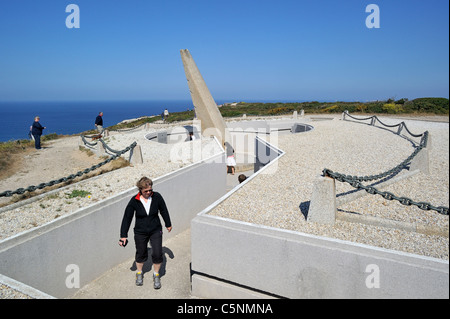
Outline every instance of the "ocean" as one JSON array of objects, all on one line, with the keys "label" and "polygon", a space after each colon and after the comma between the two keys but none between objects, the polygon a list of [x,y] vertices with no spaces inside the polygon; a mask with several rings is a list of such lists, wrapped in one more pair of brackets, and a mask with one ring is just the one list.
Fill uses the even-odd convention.
[{"label": "ocean", "polygon": [[[96,116],[101,112],[104,113],[103,117],[104,127],[112,126],[124,120],[146,116],[157,115],[159,117],[166,107],[169,112],[179,112],[194,108],[191,100],[154,100],[152,101],[128,101],[56,102],[0,102],[0,142],[22,139],[27,139],[30,126],[32,125],[35,116],[39,116],[41,125],[46,127],[43,133],[45,135],[52,133],[63,134],[75,134],[95,128],[94,124]],[[216,101],[217,105],[223,102]]]}]

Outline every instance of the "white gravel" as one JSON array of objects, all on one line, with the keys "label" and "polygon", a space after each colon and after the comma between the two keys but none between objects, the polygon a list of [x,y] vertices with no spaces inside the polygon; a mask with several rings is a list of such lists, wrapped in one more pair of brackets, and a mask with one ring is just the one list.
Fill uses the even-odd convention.
[{"label": "white gravel", "polygon": [[[278,147],[287,153],[277,161],[275,173],[258,175],[252,180],[213,210],[210,214],[247,222],[345,240],[448,260],[449,258],[448,217],[433,211],[425,211],[413,206],[405,206],[396,201],[388,201],[377,195],[368,195],[338,207],[338,216],[348,214],[364,216],[374,216],[382,220],[393,220],[431,228],[447,235],[441,236],[427,235],[395,228],[371,226],[364,224],[338,220],[334,226],[329,226],[306,221],[304,214],[307,213],[315,178],[321,174],[323,169],[327,168],[339,173],[362,176],[382,173],[396,166],[409,156],[414,151],[411,142],[387,130],[363,124],[340,120],[337,116],[333,121],[313,121],[308,123],[314,125],[314,130],[308,132],[278,136]],[[432,140],[432,149],[430,153],[430,176],[420,173],[396,183],[384,189],[398,196],[406,196],[415,201],[424,201],[436,206],[449,206],[449,123],[435,123],[409,120],[405,122],[409,130],[416,135],[428,130]],[[346,183],[336,182],[336,194],[344,193],[355,189]],[[383,119],[383,123],[394,124],[401,122],[397,119]]]}]

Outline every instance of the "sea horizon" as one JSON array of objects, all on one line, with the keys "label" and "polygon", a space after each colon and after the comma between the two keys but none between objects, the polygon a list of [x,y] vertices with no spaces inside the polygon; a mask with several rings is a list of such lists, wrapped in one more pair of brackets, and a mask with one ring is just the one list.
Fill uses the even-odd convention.
[{"label": "sea horizon", "polygon": [[[191,110],[194,108],[192,100],[172,100],[156,99],[154,100],[90,100],[68,101],[0,101],[0,142],[4,142],[25,139],[29,139],[28,135],[35,116],[39,116],[41,125],[47,128],[43,131],[43,135],[46,135],[55,133],[59,135],[70,135],[77,134],[95,128],[94,124],[96,116],[101,112],[103,112],[104,127],[115,125],[125,120],[138,118],[145,116],[158,116],[167,108],[170,113]],[[257,100],[249,99],[244,102],[260,102],[264,103],[289,102],[294,102],[290,100]],[[225,103],[239,102],[244,100],[228,99],[219,99],[215,101],[218,106]]]},{"label": "sea horizon", "polygon": [[95,128],[95,119],[100,112],[103,112],[104,127],[112,126],[124,120],[161,114],[166,107],[171,112],[176,112],[188,110],[193,108],[192,102],[187,100],[159,100],[137,101],[97,101],[0,101],[0,142],[4,142],[13,140],[28,139],[28,135],[35,116],[39,116],[41,125],[47,128],[43,131],[43,135],[55,133],[61,135],[68,135],[77,134]]}]

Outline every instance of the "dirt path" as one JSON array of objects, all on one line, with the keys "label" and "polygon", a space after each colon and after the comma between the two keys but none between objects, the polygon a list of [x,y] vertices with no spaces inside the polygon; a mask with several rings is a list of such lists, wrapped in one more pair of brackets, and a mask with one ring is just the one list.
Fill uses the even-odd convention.
[{"label": "dirt path", "polygon": [[[24,155],[20,165],[16,165],[16,170],[12,176],[0,180],[0,193],[9,190],[13,191],[19,188],[26,188],[31,185],[35,185],[64,177],[90,167],[102,161],[103,160],[95,155],[89,156],[87,152],[79,150],[78,143],[79,139],[78,135],[73,137],[65,137],[54,141],[46,142],[42,150],[33,150]],[[4,205],[12,199],[12,197],[0,197],[0,206]]]}]

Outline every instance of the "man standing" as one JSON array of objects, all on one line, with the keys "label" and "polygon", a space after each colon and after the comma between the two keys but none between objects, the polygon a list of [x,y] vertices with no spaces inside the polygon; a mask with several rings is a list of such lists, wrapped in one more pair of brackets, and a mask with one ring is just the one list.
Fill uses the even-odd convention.
[{"label": "man standing", "polygon": [[147,177],[142,177],[136,184],[139,190],[138,194],[132,197],[126,207],[121,226],[119,245],[124,247],[127,243],[128,231],[134,215],[136,218],[134,232],[134,237],[136,249],[135,261],[137,269],[136,278],[136,286],[143,286],[143,266],[148,258],[148,252],[147,247],[149,240],[152,248],[152,259],[154,271],[153,277],[154,283],[154,289],[159,289],[161,286],[159,271],[163,261],[162,242],[162,226],[158,214],[158,210],[163,219],[169,233],[172,229],[171,220],[163,197],[157,192],[153,192],[152,188],[153,182]]},{"label": "man standing", "polygon": [[43,129],[47,128],[45,127],[44,127],[39,123],[40,117],[38,116],[37,115],[34,119],[34,121],[31,127],[31,132],[34,138],[35,142],[35,148],[37,149],[41,149],[40,138],[42,134]]},{"label": "man standing", "polygon": [[103,130],[103,122],[102,115],[103,117],[103,112],[100,112],[98,116],[97,116],[95,120],[95,124],[97,131],[101,134]]}]

